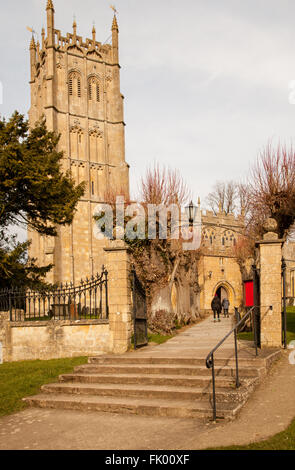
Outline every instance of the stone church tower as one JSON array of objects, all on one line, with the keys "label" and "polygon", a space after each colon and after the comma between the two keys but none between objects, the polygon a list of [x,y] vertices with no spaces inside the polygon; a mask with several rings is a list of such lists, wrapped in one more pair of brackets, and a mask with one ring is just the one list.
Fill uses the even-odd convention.
[{"label": "stone church tower", "polygon": [[125,161],[125,136],[123,110],[123,96],[120,91],[120,71],[118,47],[118,27],[115,15],[112,26],[112,45],[97,43],[95,27],[92,31],[92,39],[83,40],[77,33],[77,24],[74,20],[73,31],[63,36],[59,30],[55,29],[54,18],[55,11],[52,0],[47,0],[47,33],[43,28],[41,45],[32,38],[30,47],[31,69],[31,107],[28,115],[31,127],[45,114],[48,130],[61,134],[58,151],[64,151],[63,168],[69,170],[77,182],[86,181],[87,185],[85,194],[79,202],[73,224],[69,227],[60,227],[58,238],[42,237],[31,231],[27,237],[32,240],[29,256],[37,258],[39,265],[53,263],[54,267],[48,277],[48,281],[53,282],[70,281],[77,284],[81,278],[100,272],[103,261],[103,251],[104,241],[97,240],[93,234],[93,213],[97,204],[104,201],[105,196],[108,192],[129,195],[129,167]]}]

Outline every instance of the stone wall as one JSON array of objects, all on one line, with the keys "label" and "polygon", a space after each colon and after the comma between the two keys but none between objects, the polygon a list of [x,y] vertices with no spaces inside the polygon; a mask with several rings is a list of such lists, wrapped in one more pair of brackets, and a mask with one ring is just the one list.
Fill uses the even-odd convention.
[{"label": "stone wall", "polygon": [[113,346],[113,335],[109,325],[106,320],[93,320],[70,322],[72,321],[62,321],[14,322],[10,322],[7,313],[0,313],[0,341],[2,345],[3,362],[28,360],[39,359],[43,360],[57,358],[96,355],[112,352]]},{"label": "stone wall", "polygon": [[79,356],[97,355],[114,353],[118,354],[126,352],[130,347],[133,330],[132,313],[132,297],[130,273],[130,263],[128,250],[123,241],[107,241],[103,259],[108,273],[108,294],[109,316],[108,320],[79,320],[26,321],[10,322],[8,312],[0,312],[0,342],[2,346],[3,362],[36,359],[46,359]]}]

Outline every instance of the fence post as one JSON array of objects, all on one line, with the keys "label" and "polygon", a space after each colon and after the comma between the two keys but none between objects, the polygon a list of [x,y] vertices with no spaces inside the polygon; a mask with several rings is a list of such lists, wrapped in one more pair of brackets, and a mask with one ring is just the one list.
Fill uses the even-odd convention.
[{"label": "fence post", "polygon": [[11,360],[12,349],[11,334],[11,330],[10,313],[8,312],[0,312],[0,341],[2,345],[2,358],[3,362],[7,362]]},{"label": "fence post", "polygon": [[282,323],[282,317],[281,313],[282,305],[282,283],[281,274],[282,268],[281,264],[282,252],[282,245],[284,240],[278,239],[277,231],[277,222],[273,219],[267,219],[264,228],[267,233],[263,236],[263,240],[258,241],[255,245],[259,247],[260,270],[260,301],[261,323],[261,347],[281,347]]},{"label": "fence post", "polygon": [[130,270],[130,258],[127,245],[121,240],[109,241],[109,246],[104,248],[106,255],[105,260],[106,268],[108,272],[108,293],[109,319],[110,329],[113,335],[113,352],[119,354],[126,352],[131,347],[132,325],[132,306],[131,293]]}]

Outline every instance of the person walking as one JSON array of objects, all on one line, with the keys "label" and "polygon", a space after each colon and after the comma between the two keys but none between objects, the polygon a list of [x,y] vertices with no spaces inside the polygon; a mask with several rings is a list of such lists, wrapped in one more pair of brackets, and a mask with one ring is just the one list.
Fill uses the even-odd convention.
[{"label": "person walking", "polygon": [[230,303],[229,305],[229,300],[226,298],[224,298],[222,302],[222,306],[224,317],[225,318],[229,318],[229,312],[228,314],[229,307]]},{"label": "person walking", "polygon": [[211,307],[213,311],[214,317],[214,322],[216,322],[216,314],[219,322],[220,320],[220,313],[222,309],[221,304],[220,298],[219,298],[217,294],[216,293],[211,303]]}]

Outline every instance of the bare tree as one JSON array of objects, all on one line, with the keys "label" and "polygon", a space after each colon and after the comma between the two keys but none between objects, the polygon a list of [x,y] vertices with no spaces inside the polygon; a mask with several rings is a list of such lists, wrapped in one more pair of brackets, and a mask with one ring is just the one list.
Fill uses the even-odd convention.
[{"label": "bare tree", "polygon": [[255,164],[252,169],[249,182],[250,205],[250,209],[252,225],[256,225],[260,232],[264,220],[270,216],[276,220],[278,224],[278,233],[280,237],[286,236],[295,220],[295,152],[292,145],[288,148],[284,145],[278,144],[275,148],[269,142],[260,153]]},{"label": "bare tree", "polygon": [[213,187],[213,191],[207,196],[206,201],[213,212],[216,214],[220,211],[224,211],[227,214],[233,212],[237,208],[238,186],[235,182],[231,181],[227,182],[217,181]]},{"label": "bare tree", "polygon": [[141,178],[140,199],[147,204],[162,204],[167,205],[174,203],[181,206],[188,202],[191,197],[191,192],[178,170],[167,169],[166,167],[160,168],[158,164],[155,164],[153,168],[149,168],[146,172],[145,176]]}]

